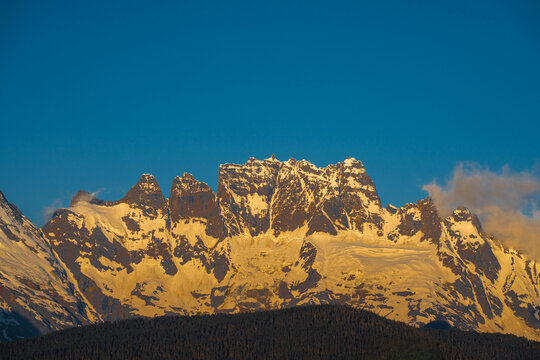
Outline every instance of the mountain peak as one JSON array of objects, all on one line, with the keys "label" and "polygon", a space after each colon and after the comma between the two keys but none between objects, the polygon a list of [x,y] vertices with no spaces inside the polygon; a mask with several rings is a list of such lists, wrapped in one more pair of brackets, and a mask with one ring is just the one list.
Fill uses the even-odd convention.
[{"label": "mountain peak", "polygon": [[353,157],[347,157],[344,161],[343,163],[348,166],[352,166],[359,165],[363,167],[363,163],[359,160],[358,160]]},{"label": "mountain peak", "polygon": [[457,222],[471,222],[475,227],[480,234],[484,234],[483,228],[479,219],[477,215],[464,206],[458,206],[453,212],[450,218]]},{"label": "mountain peak", "polygon": [[[18,207],[14,204],[9,202],[1,190],[0,193],[0,206],[5,208],[10,209],[9,211],[12,215],[18,222],[22,222],[24,218],[24,216]],[[0,225],[0,235],[1,233],[2,228]],[[8,230],[4,229],[5,230],[4,232]],[[0,221],[1,223],[1,218]]]},{"label": "mountain peak", "polygon": [[210,187],[206,183],[196,180],[192,174],[184,172],[181,177],[178,176],[174,178],[171,188],[171,197],[180,192],[186,192],[203,189],[211,191]]},{"label": "mountain peak", "polygon": [[343,162],[338,164],[339,165],[343,166],[344,172],[348,173],[357,174],[365,174],[366,172],[365,168],[362,162],[352,157],[347,157]]},{"label": "mountain peak", "polygon": [[1,190],[0,192],[0,202],[7,202],[7,200],[5,196]]},{"label": "mountain peak", "polygon": [[471,220],[472,214],[472,213],[467,207],[463,206],[459,206],[453,211],[452,216],[455,221],[466,221]]},{"label": "mountain peak", "polygon": [[141,175],[138,182],[140,183],[142,182],[146,182],[151,183],[156,182],[157,184],[157,181],[153,175],[148,173],[145,173]]},{"label": "mountain peak", "polygon": [[212,189],[206,183],[196,180],[191,173],[185,173],[180,177],[176,177],[173,181],[169,201],[169,209],[172,222],[177,223],[182,219],[196,218],[198,222],[201,219],[206,219],[205,232],[206,234],[215,238],[225,238],[225,228],[221,218],[215,195]]},{"label": "mountain peak", "polygon": [[187,173],[185,171],[180,179],[182,180],[191,181],[196,181],[194,177],[191,173]]},{"label": "mountain peak", "polygon": [[279,162],[274,154],[272,154],[271,157],[270,157],[266,159],[265,160],[265,161],[274,162]]},{"label": "mountain peak", "polygon": [[121,201],[130,204],[137,204],[151,207],[156,209],[160,209],[164,207],[166,203],[161,189],[155,177],[150,174],[144,174],[140,176],[138,183],[132,187]]}]

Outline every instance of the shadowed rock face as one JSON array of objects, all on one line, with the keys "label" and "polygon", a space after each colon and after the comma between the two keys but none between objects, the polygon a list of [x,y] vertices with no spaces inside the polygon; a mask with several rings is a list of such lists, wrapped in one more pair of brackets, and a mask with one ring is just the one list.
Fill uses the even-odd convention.
[{"label": "shadowed rock face", "polygon": [[[450,219],[445,219],[445,224],[448,230],[449,235],[455,242],[458,254],[461,259],[472,263],[484,275],[493,282],[498,276],[498,272],[502,269],[489,244],[484,238],[485,236],[482,231],[478,218],[467,209],[463,207],[459,207],[452,215]],[[463,234],[460,230],[456,230],[456,226],[460,224],[471,224],[471,232],[467,234]]]},{"label": "shadowed rock face", "polygon": [[237,235],[243,233],[254,235],[268,231],[270,224],[270,218],[269,214],[271,199],[276,187],[277,175],[283,165],[273,158],[262,161],[252,158],[244,165],[229,164],[221,165],[219,169],[219,183],[217,193],[220,205],[221,212],[230,235]]},{"label": "shadowed rock face", "polygon": [[460,206],[451,216],[445,219],[442,223],[447,235],[445,240],[438,245],[438,254],[442,263],[458,276],[457,280],[446,285],[461,297],[477,304],[476,307],[466,307],[460,303],[456,303],[456,307],[461,307],[464,311],[474,314],[475,322],[464,323],[463,319],[455,322],[463,327],[473,329],[478,324],[485,324],[487,320],[502,315],[503,306],[502,301],[508,296],[503,293],[503,298],[499,298],[495,293],[486,290],[491,287],[499,288],[495,284],[499,277],[501,266],[492,249],[493,244],[487,236],[483,234],[478,218],[466,208]]},{"label": "shadowed rock face", "polygon": [[[87,271],[102,273],[111,272],[115,274],[121,272],[131,274],[137,266],[146,260],[156,260],[165,275],[175,275],[178,270],[174,261],[169,239],[170,222],[168,205],[156,180],[152,175],[144,174],[128,192],[125,197],[117,201],[102,201],[82,191],[76,194],[69,209],[58,211],[50,222],[44,225],[43,230],[48,236],[51,244],[78,283],[84,296],[101,315],[104,320],[110,320],[135,316],[129,304],[122,304],[120,300],[111,295],[112,289],[100,283]],[[136,290],[132,295],[139,296]],[[141,294],[140,299],[146,299]]]},{"label": "shadowed rock face", "polygon": [[[442,233],[442,221],[432,200],[429,197],[419,201],[415,204],[407,204],[400,208],[399,209],[391,206],[386,206],[386,211],[391,214],[397,214],[400,218],[399,224],[396,230],[399,235],[410,236],[414,236],[417,234],[422,234],[421,241],[427,241],[437,245]],[[391,234],[390,239],[391,239],[397,234]]]},{"label": "shadowed rock face", "polygon": [[[366,173],[363,164],[359,161],[349,158],[343,164],[339,164],[341,172],[340,177],[340,193],[343,203],[345,211],[352,223],[350,228],[361,230],[364,224],[372,224],[379,228],[383,225],[379,214],[381,206],[380,200],[372,180]],[[375,212],[372,208],[376,208]]]},{"label": "shadowed rock face", "polygon": [[439,215],[435,206],[435,205],[430,197],[425,199],[417,202],[417,206],[420,212],[421,216],[422,223],[421,230],[424,235],[422,238],[423,241],[429,241],[435,244],[438,244],[442,231],[442,220]]},{"label": "shadowed rock face", "polygon": [[[482,230],[479,219],[464,208],[459,208],[449,218],[441,219],[430,197],[398,208],[389,205],[383,208],[374,185],[361,162],[351,158],[339,163],[320,168],[304,160],[278,161],[274,157],[264,160],[251,159],[242,165],[228,164],[220,166],[217,194],[206,184],[185,173],[173,180],[169,199],[165,199],[155,178],[145,174],[119,201],[103,201],[84,191],[75,194],[69,209],[60,209],[42,229],[52,248],[51,257],[58,256],[73,282],[72,287],[80,290],[82,307],[94,309],[104,319],[111,320],[136,316],[244,311],[292,306],[302,304],[337,303],[366,308],[391,318],[419,325],[443,317],[454,326],[472,330],[506,331],[503,317],[525,325],[511,329],[515,333],[527,328],[526,336],[540,338],[540,303],[537,264],[501,247]],[[11,224],[0,222],[0,234],[14,243],[20,241]],[[22,214],[13,211],[13,222],[22,221]]]},{"label": "shadowed rock face", "polygon": [[118,201],[142,208],[150,212],[149,215],[154,215],[155,217],[157,210],[166,211],[166,206],[167,204],[164,198],[160,187],[156,179],[151,175],[147,174],[143,174],[140,178],[137,184],[130,189],[124,198]]},{"label": "shadowed rock face", "polygon": [[251,159],[244,165],[227,164],[220,166],[220,183],[217,193],[225,223],[231,234],[248,233],[253,236],[267,232],[270,228],[275,235],[285,232],[293,231],[307,225],[307,234],[321,232],[335,234],[337,230],[352,229],[361,229],[364,225],[380,229],[382,225],[380,200],[372,180],[366,173],[362,163],[350,157],[344,162],[322,168],[318,168],[305,160],[299,161],[292,159],[286,162],[278,162],[274,157],[263,161]]},{"label": "shadowed rock face", "polygon": [[15,340],[21,337],[33,336],[70,326],[89,324],[95,320],[95,316],[87,307],[76,287],[69,279],[64,268],[56,257],[49,244],[43,237],[41,231],[26,218],[15,205],[9,203],[1,191],[0,194],[0,341]]},{"label": "shadowed rock face", "polygon": [[173,223],[192,218],[203,219],[207,221],[206,230],[207,235],[220,239],[224,239],[227,234],[220,211],[215,194],[207,184],[198,181],[190,174],[185,173],[181,178],[177,177],[173,180],[169,201],[170,217]]},{"label": "shadowed rock face", "polygon": [[214,216],[219,215],[214,193],[207,184],[198,181],[190,174],[184,173],[181,178],[177,177],[173,180],[169,202],[170,212],[172,221],[176,222],[180,219],[192,218],[193,217],[207,219]]},{"label": "shadowed rock face", "polygon": [[[100,313],[103,320],[108,320],[129,318],[128,311],[121,306],[119,301],[111,297],[92,279],[82,272],[80,260],[85,258],[96,271],[102,271],[110,267],[102,263],[101,259],[106,258],[129,273],[133,271],[133,267],[140,262],[141,258],[139,254],[130,253],[119,240],[113,239],[112,245],[100,228],[89,229],[84,226],[80,228],[77,225],[77,220],[84,221],[83,217],[69,210],[63,210],[56,213],[52,220],[43,226],[43,231],[49,235],[51,243],[55,251],[71,273],[80,290],[89,303]],[[57,237],[56,234],[64,234],[64,237]]]}]

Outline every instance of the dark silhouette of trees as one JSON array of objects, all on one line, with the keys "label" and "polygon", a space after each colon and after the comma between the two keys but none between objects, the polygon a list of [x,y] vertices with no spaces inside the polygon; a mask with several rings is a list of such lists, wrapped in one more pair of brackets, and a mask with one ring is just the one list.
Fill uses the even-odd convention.
[{"label": "dark silhouette of trees", "polygon": [[5,359],[229,359],[490,359],[540,359],[540,343],[511,335],[492,334],[410,327],[405,324],[385,319],[367,311],[339,306],[326,305],[300,307],[282,310],[231,315],[205,315],[190,317],[162,317],[150,319],[134,319],[68,329],[37,338],[23,340],[0,345],[0,358]]}]

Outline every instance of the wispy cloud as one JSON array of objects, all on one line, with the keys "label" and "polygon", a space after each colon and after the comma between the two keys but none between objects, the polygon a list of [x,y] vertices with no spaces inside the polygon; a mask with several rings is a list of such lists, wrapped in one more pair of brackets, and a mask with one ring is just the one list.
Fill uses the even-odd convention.
[{"label": "wispy cloud", "polygon": [[[43,207],[41,211],[42,219],[44,223],[48,222],[52,217],[54,215],[55,211],[61,208],[65,207],[62,199],[58,198],[53,201],[50,205]],[[83,196],[78,199],[78,201],[84,201],[89,202],[99,194],[105,190],[105,188],[101,188],[96,191]]]},{"label": "wispy cloud", "polygon": [[73,196],[72,199],[76,197],[77,200],[75,201],[80,202],[89,202],[96,198],[98,194],[104,191],[105,189],[103,188],[101,188],[96,191],[91,193],[84,192],[80,192]]},{"label": "wispy cloud", "polygon": [[462,205],[467,207],[481,218],[485,230],[494,235],[507,246],[521,251],[535,258],[540,260],[540,212],[538,208],[540,197],[540,179],[536,166],[531,170],[519,172],[514,172],[507,166],[496,172],[473,163],[460,163],[454,170],[452,178],[445,185],[440,185],[434,182],[423,187],[433,199],[442,216],[447,216],[458,206]]},{"label": "wispy cloud", "polygon": [[97,190],[96,191],[91,193],[91,194],[93,197],[97,197],[97,195],[103,192],[104,190],[105,192],[105,188],[101,188]]},{"label": "wispy cloud", "polygon": [[55,211],[58,209],[63,207],[63,204],[61,199],[55,199],[50,205],[43,207],[41,211],[42,217],[43,222],[45,223],[49,221],[52,217]]}]

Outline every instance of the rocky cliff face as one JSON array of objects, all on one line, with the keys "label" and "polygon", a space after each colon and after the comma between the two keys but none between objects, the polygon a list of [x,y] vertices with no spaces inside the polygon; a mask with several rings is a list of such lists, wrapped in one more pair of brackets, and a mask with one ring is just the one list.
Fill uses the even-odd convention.
[{"label": "rocky cliff face", "polygon": [[322,168],[318,168],[305,160],[299,161],[292,159],[286,162],[279,162],[273,157],[262,161],[252,158],[244,165],[227,164],[220,166],[218,196],[226,225],[231,235],[237,235],[245,233],[255,236],[269,232],[277,236],[281,233],[298,229],[307,225],[307,235],[321,231],[335,236],[338,230],[353,229],[361,229],[365,226],[381,229],[382,224],[379,212],[381,207],[380,201],[371,178],[366,174],[363,164],[350,157],[344,162]]},{"label": "rocky cliff face", "polygon": [[496,240],[484,233],[477,218],[466,209],[460,207],[448,218],[441,218],[431,200],[426,199],[398,208],[392,206],[382,207],[374,185],[361,162],[351,158],[337,164],[319,168],[304,160],[280,162],[273,157],[265,160],[250,159],[245,165],[227,164],[220,166],[217,193],[188,173],[173,180],[169,199],[165,199],[156,179],[145,174],[123,199],[112,202],[99,200],[84,192],[77,193],[68,209],[61,209],[41,230],[80,293],[86,308],[94,309],[103,320],[140,316],[244,311],[285,307],[305,304],[340,303],[371,310],[387,317],[419,326],[441,318],[462,329],[507,332],[540,340],[540,308],[538,264],[519,253],[502,247]]},{"label": "rocky cliff face", "polygon": [[41,231],[32,224],[19,210],[16,206],[8,202],[4,195],[0,191],[0,340],[13,340],[63,328],[92,323],[100,319],[88,305],[69,275],[54,253],[49,244],[43,237]]}]

